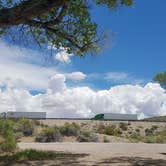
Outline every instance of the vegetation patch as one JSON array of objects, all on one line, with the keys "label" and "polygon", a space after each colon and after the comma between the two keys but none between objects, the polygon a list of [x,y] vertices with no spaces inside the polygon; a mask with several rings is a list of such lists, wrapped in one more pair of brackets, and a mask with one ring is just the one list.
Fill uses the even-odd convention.
[{"label": "vegetation patch", "polygon": [[27,149],[27,150],[18,151],[18,152],[11,154],[4,155],[0,155],[0,162],[1,164],[4,163],[7,165],[12,164],[14,162],[29,161],[46,160],[55,160],[64,159],[66,160],[71,158],[74,159],[78,159],[76,158],[87,156],[86,154],[77,154],[67,153],[51,151],[44,151],[31,149]]}]

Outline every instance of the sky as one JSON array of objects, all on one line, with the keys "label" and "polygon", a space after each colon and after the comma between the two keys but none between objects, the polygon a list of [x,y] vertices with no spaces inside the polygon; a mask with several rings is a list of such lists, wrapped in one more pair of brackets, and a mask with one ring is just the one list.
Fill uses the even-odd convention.
[{"label": "sky", "polygon": [[166,115],[166,95],[164,89],[161,88],[159,84],[153,82],[152,79],[156,73],[166,70],[165,63],[166,59],[165,55],[166,51],[166,23],[165,19],[166,11],[166,1],[160,0],[156,1],[148,0],[136,0],[133,7],[119,9],[112,11],[103,7],[98,8],[96,7],[91,9],[92,19],[99,24],[99,31],[106,31],[109,36],[108,40],[104,43],[102,52],[92,56],[88,55],[83,58],[69,54],[63,49],[49,58],[47,51],[43,53],[43,50],[26,48],[18,44],[13,46],[6,40],[0,40],[0,112],[9,111],[43,111],[47,112],[47,117],[91,117],[98,113],[108,112],[115,113],[123,113],[138,114],[138,118]]}]

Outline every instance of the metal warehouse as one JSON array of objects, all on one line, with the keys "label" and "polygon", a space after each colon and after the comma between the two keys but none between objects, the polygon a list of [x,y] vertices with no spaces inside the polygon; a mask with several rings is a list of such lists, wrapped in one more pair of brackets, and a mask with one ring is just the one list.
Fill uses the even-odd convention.
[{"label": "metal warehouse", "polygon": [[5,118],[23,118],[38,119],[46,119],[46,112],[4,112],[0,114],[0,117]]}]

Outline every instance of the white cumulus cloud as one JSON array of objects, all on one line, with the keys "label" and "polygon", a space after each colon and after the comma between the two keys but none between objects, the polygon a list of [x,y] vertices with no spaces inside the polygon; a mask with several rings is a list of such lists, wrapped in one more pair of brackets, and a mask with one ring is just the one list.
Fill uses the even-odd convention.
[{"label": "white cumulus cloud", "polygon": [[86,78],[86,74],[85,74],[81,72],[71,72],[73,73],[68,73],[64,76],[66,76],[66,78],[74,80],[82,80]]},{"label": "white cumulus cloud", "polygon": [[10,110],[15,111],[46,111],[48,117],[91,117],[99,113],[109,112],[114,113],[135,113],[139,115],[139,118],[154,116],[166,115],[166,95],[164,89],[161,88],[159,84],[149,83],[143,87],[139,85],[122,85],[113,87],[108,90],[100,90],[96,91],[86,86],[82,87],[71,88],[66,85],[65,80],[65,75],[61,74],[57,74],[52,77],[49,83],[49,87],[46,93],[33,96],[27,90],[10,89],[0,92],[0,108],[1,112]]}]

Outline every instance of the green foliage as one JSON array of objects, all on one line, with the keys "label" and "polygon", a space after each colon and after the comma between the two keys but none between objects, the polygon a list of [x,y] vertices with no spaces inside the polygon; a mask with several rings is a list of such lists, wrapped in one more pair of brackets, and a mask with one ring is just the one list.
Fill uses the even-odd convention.
[{"label": "green foliage", "polygon": [[4,119],[0,119],[0,135],[2,138],[1,137],[2,141],[1,143],[0,141],[0,151],[3,152],[13,152],[15,151],[17,147],[16,140],[13,130],[13,125],[11,121],[9,120]]},{"label": "green foliage", "polygon": [[115,125],[109,125],[107,126],[100,124],[97,128],[96,132],[102,134],[111,135],[116,136],[120,136],[122,133],[120,129],[118,127],[117,129]]},{"label": "green foliage", "polygon": [[[22,12],[16,25],[8,25],[4,26],[3,30],[0,30],[0,35],[4,34],[7,35],[13,27],[24,35],[25,39],[27,36],[30,38],[30,42],[33,38],[36,43],[40,46],[51,44],[55,48],[59,49],[60,48],[65,48],[69,54],[70,53],[81,56],[85,53],[93,51],[100,51],[100,42],[104,36],[99,35],[97,28],[98,27],[96,23],[92,21],[91,17],[90,4],[89,2],[84,0],[64,1],[57,1],[54,8],[50,8],[50,11],[43,8],[54,2],[42,1],[33,1],[37,3],[32,5],[30,1],[15,0],[3,1],[5,0],[0,0],[0,9],[12,9],[17,3],[17,6],[23,6],[23,9],[27,8],[27,3],[30,11],[31,7],[36,11],[35,14],[30,13],[30,19],[24,18],[24,10],[20,12]],[[111,9],[118,8],[124,6],[129,6],[133,5],[133,0],[93,0],[93,4],[92,2],[91,5],[105,6]],[[15,10],[11,10],[12,15],[11,18],[12,19],[19,15],[19,13],[14,13]],[[1,13],[0,18],[0,22],[7,16]],[[14,33],[16,34],[15,38],[21,39],[17,35],[21,33]],[[34,8],[41,3],[40,8]],[[38,13],[39,10],[43,12]],[[15,21],[11,19],[12,23]],[[42,10],[40,9],[42,5]],[[25,15],[28,15],[27,12]],[[29,10],[25,10],[26,12]]]},{"label": "green foliage", "polygon": [[[86,155],[80,154],[75,154],[59,152],[51,151],[46,151],[30,149],[25,150],[19,151],[11,155],[0,155],[0,163],[5,162],[4,166],[5,165],[16,165],[12,163],[15,163],[13,162],[29,161],[46,160],[50,160],[61,159],[65,158],[66,159],[74,158],[77,159],[79,157],[84,156]],[[16,166],[18,164],[17,162]]]},{"label": "green foliage", "polygon": [[97,142],[98,140],[98,139],[97,135],[91,132],[87,131],[82,131],[78,137],[77,136],[77,141],[80,142]]},{"label": "green foliage", "polygon": [[60,129],[61,134],[65,136],[78,136],[80,133],[80,126],[75,123],[69,124],[71,123],[65,123],[64,126],[61,126]]},{"label": "green foliage", "polygon": [[132,6],[133,4],[133,0],[119,0],[121,1],[115,0],[93,0],[99,5],[105,5],[109,7],[109,8],[116,7],[122,5]]},{"label": "green foliage", "polygon": [[37,135],[35,140],[37,141],[35,142],[58,142],[62,141],[62,136],[58,128],[56,127],[49,127],[45,128],[39,135]]},{"label": "green foliage", "polygon": [[153,117],[144,119],[144,120],[149,121],[151,121],[156,122],[154,121],[159,122],[166,122],[166,116],[159,116],[157,117]]},{"label": "green foliage", "polygon": [[152,79],[155,81],[159,83],[162,87],[166,88],[166,71],[161,73],[156,74],[156,76]]},{"label": "green foliage", "polygon": [[128,138],[133,142],[142,142],[143,140],[143,138],[139,133],[135,132],[133,133],[129,136],[126,138]]},{"label": "green foliage", "polygon": [[166,143],[166,130],[165,130],[158,132],[152,133],[152,130],[148,130],[148,134],[147,134],[144,136],[142,136],[138,133],[133,133],[129,136],[126,138],[128,138],[133,142],[137,142],[152,143]]},{"label": "green foliage", "polygon": [[35,125],[36,125],[34,120],[33,120],[22,118],[23,119],[19,119],[16,124],[15,127],[15,131],[20,132],[22,132],[24,136],[32,136],[34,133],[35,129]]}]

